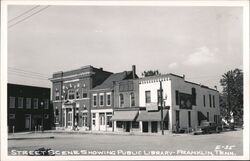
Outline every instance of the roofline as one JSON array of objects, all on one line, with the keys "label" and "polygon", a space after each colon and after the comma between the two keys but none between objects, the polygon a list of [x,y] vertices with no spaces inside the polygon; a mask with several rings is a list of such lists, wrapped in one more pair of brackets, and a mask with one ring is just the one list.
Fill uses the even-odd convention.
[{"label": "roofline", "polygon": [[41,88],[46,89],[50,89],[52,88],[39,86],[31,85],[17,84],[11,83],[7,83],[7,86],[10,85],[25,86],[28,87]]}]

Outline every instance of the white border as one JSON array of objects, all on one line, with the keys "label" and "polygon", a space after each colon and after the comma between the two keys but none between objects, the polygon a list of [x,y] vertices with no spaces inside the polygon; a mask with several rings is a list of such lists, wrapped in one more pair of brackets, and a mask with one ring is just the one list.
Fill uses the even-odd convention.
[{"label": "white border", "polygon": [[243,156],[215,156],[211,157],[203,156],[168,156],[164,157],[160,156],[122,156],[122,158],[119,156],[67,156],[66,160],[115,160],[119,159],[128,160],[147,160],[152,159],[163,160],[167,159],[176,160],[184,159],[185,160],[198,160],[202,159],[205,160],[209,159],[220,160],[245,160],[249,160],[249,107],[249,86],[249,1],[245,0],[237,1],[5,1],[7,0],[1,2],[1,45],[1,98],[1,132],[1,160],[57,160],[65,160],[65,156],[57,156],[51,157],[43,156],[43,157],[9,156],[7,154],[7,107],[7,87],[7,5],[32,5],[36,4],[45,5],[72,5],[95,6],[164,6],[221,6],[244,7],[243,19],[243,24],[244,22],[243,31],[244,35],[243,40],[243,44],[244,46],[243,51],[244,63],[243,61],[244,79],[244,122],[247,123],[244,128],[243,147],[244,145]]}]

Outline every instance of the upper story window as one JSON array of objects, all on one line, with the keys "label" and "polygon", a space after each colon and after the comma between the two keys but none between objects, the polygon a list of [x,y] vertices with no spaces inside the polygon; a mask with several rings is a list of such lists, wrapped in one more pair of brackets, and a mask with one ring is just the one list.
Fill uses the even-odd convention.
[{"label": "upper story window", "polygon": [[110,106],[111,104],[111,93],[109,93],[106,95],[107,97],[106,101],[107,99],[107,106]]},{"label": "upper story window", "polygon": [[213,107],[215,107],[215,96],[213,94]]},{"label": "upper story window", "polygon": [[23,108],[23,98],[22,97],[18,97],[18,108]]},{"label": "upper story window", "polygon": [[87,96],[87,93],[83,93],[83,98],[87,98],[88,94]]},{"label": "upper story window", "polygon": [[55,100],[59,100],[60,99],[60,95],[59,91],[56,91],[55,94]]},{"label": "upper story window", "polygon": [[130,94],[130,105],[131,107],[135,106],[135,96],[133,92]]},{"label": "upper story window", "polygon": [[100,106],[104,106],[104,94],[100,94],[99,97],[99,104]]},{"label": "upper story window", "polygon": [[9,108],[15,108],[15,97],[9,97]]},{"label": "upper story window", "polygon": [[212,97],[211,99],[211,94],[209,94],[209,106],[212,107],[212,99],[211,101]]},{"label": "upper story window", "polygon": [[49,100],[45,100],[44,103],[44,108],[47,109],[49,108]]},{"label": "upper story window", "polygon": [[69,99],[75,99],[75,91],[72,89],[71,88],[68,92],[68,95]]},{"label": "upper story window", "polygon": [[33,100],[33,105],[34,109],[38,109],[38,100],[39,99],[35,98]]},{"label": "upper story window", "polygon": [[93,106],[97,106],[97,95],[93,95]]},{"label": "upper story window", "polygon": [[177,90],[176,89],[175,94],[176,105],[179,105],[179,91]]},{"label": "upper story window", "polygon": [[194,88],[192,88],[192,105],[196,105],[196,89]]},{"label": "upper story window", "polygon": [[145,91],[145,99],[146,103],[151,103],[151,91]]},{"label": "upper story window", "polygon": [[124,98],[123,94],[120,94],[119,97],[119,107],[123,107],[124,103]]},{"label": "upper story window", "polygon": [[79,99],[80,97],[79,93],[80,92],[76,91],[76,99]]},{"label": "upper story window", "polygon": [[30,109],[31,107],[31,98],[26,98],[26,109]]},{"label": "upper story window", "polygon": [[207,96],[203,95],[203,104],[205,108],[206,106],[206,97]]}]

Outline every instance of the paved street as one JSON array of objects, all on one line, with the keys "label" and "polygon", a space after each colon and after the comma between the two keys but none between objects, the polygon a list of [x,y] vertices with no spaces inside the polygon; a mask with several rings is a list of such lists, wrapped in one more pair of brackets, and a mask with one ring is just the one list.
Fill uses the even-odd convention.
[{"label": "paved street", "polygon": [[219,134],[198,135],[184,134],[172,135],[174,134],[168,134],[164,136],[159,135],[155,136],[142,136],[120,135],[105,135],[83,134],[61,134],[55,133],[33,134],[35,133],[19,135],[21,137],[47,137],[54,136],[54,139],[34,139],[12,140],[8,141],[10,155],[26,155],[17,151],[32,151],[43,147],[52,149],[56,155],[97,155],[97,153],[104,155],[242,155],[243,143],[243,130],[236,130],[238,131],[223,132]]}]

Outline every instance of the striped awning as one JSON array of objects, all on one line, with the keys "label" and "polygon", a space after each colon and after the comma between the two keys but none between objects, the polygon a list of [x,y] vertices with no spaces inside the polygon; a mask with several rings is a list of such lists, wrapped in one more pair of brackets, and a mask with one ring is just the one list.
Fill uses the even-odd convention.
[{"label": "striped awning", "polygon": [[[148,122],[153,121],[161,121],[161,111],[159,110],[160,111],[150,112],[146,111],[142,111],[140,112],[138,117],[136,121],[150,121]],[[167,114],[168,112],[167,110],[163,110],[163,120],[166,119]]]},{"label": "striped awning", "polygon": [[134,121],[136,118],[138,114],[138,111],[114,111],[114,114],[111,119],[113,121]]}]

